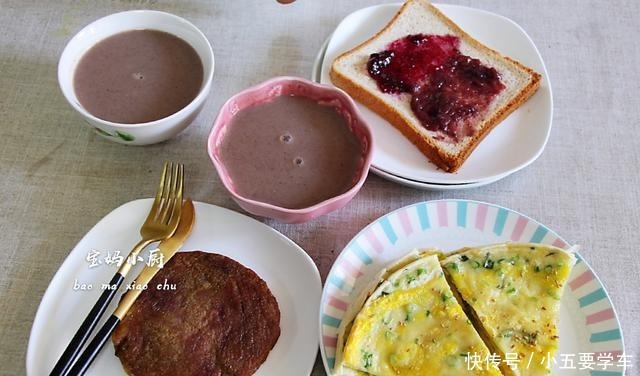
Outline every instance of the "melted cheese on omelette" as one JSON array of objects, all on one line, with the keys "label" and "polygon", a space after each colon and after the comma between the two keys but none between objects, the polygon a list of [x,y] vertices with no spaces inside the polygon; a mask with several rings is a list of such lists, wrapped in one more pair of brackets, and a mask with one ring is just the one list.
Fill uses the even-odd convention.
[{"label": "melted cheese on omelette", "polygon": [[482,367],[470,367],[468,354],[477,354],[484,359],[490,353],[454,296],[445,278],[437,257],[432,255],[422,258],[407,265],[394,273],[375,290],[357,316],[351,329],[344,349],[343,366],[372,375],[384,376],[389,375],[501,375],[497,369]]},{"label": "melted cheese on omelette", "polygon": [[[575,261],[574,255],[558,248],[536,244],[516,244],[506,243],[477,248],[464,249],[442,261],[442,265],[454,287],[471,309],[473,318],[477,320],[482,328],[480,332],[492,350],[496,350],[503,360],[501,366],[505,375],[549,375],[549,357],[555,353],[558,347],[558,335],[557,324],[561,295]],[[504,361],[505,357],[517,358],[515,369],[508,367]]]}]

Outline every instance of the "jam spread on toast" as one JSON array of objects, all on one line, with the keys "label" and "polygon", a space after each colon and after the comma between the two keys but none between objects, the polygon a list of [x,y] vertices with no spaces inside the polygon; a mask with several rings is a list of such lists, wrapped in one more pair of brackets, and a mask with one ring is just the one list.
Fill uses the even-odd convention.
[{"label": "jam spread on toast", "polygon": [[394,41],[383,51],[371,54],[367,64],[367,69],[370,75],[377,83],[382,92],[392,94],[407,93],[411,95],[411,108],[424,127],[440,133],[439,139],[455,142],[467,136],[471,136],[474,131],[473,124],[476,119],[484,114],[495,97],[505,88],[500,79],[500,75],[496,69],[486,66],[479,60],[462,54],[459,49],[461,39],[452,35],[437,35],[415,34]]}]

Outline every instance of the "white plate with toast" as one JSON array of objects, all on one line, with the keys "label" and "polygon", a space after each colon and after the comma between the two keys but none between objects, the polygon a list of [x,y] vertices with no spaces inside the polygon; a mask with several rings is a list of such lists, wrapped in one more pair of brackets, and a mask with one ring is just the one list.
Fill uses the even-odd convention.
[{"label": "white plate with toast", "polygon": [[387,180],[412,188],[423,189],[434,191],[441,191],[458,190],[478,188],[495,182],[503,178],[503,176],[500,176],[494,179],[485,180],[478,182],[459,184],[443,184],[422,182],[401,177],[376,168],[371,167],[370,169],[377,175]]},{"label": "white plate with toast", "polygon": [[[196,221],[192,233],[182,249],[201,250],[221,254],[233,259],[254,271],[268,286],[278,303],[281,315],[279,339],[255,375],[269,375],[296,376],[311,373],[317,354],[318,338],[316,326],[321,290],[321,280],[317,267],[307,253],[288,238],[271,228],[251,218],[233,211],[205,203],[195,202]],[[31,332],[26,357],[26,374],[35,376],[48,374],[85,316],[102,291],[99,287],[111,278],[117,269],[114,264],[106,265],[106,256],[113,251],[127,252],[139,239],[138,231],[152,203],[153,199],[142,199],[129,202],[112,211],[93,227],[73,249],[53,278],[39,306]],[[105,375],[113,376],[126,374],[119,360],[115,355],[112,341],[108,341],[86,375]],[[87,258],[93,249],[98,252],[96,260],[100,264],[92,268]],[[131,273],[125,285],[137,274],[144,263],[140,262]],[[106,312],[112,312],[118,301],[116,297]]]},{"label": "white plate with toast", "polygon": [[[456,5],[435,5],[446,15],[477,40],[507,56],[512,57],[542,74],[542,79],[539,90],[526,102],[494,129],[480,144],[457,172],[449,173],[437,168],[407,139],[384,119],[363,105],[359,107],[373,129],[376,142],[376,147],[372,164],[373,171],[381,170],[400,179],[430,184],[451,185],[487,182],[493,182],[525,167],[537,159],[544,149],[550,133],[553,109],[552,93],[545,65],[535,45],[523,29],[510,19],[485,11]],[[321,67],[320,83],[333,85],[329,76],[330,67],[335,58],[366,40],[384,27],[400,8],[401,4],[386,4],[361,9],[347,16],[338,26],[329,39]]]}]

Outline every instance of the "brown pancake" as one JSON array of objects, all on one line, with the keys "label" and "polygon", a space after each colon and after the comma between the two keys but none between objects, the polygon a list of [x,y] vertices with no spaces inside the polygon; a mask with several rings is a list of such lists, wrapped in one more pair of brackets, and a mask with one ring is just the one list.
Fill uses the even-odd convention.
[{"label": "brown pancake", "polygon": [[[280,313],[277,302],[264,281],[251,270],[225,256],[197,251],[178,253],[160,270],[149,284],[149,289],[141,294],[112,336],[116,352],[128,374],[135,376],[192,375],[239,376],[253,374],[267,357],[280,335]],[[175,290],[157,290],[157,284],[164,284],[166,278],[167,284],[175,284]]]}]

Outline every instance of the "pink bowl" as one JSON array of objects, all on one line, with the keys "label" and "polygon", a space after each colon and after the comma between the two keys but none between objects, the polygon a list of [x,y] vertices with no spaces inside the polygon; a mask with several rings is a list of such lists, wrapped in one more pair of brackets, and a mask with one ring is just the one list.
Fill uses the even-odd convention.
[{"label": "pink bowl", "polygon": [[[338,209],[347,204],[359,190],[366,179],[372,158],[373,138],[372,132],[352,99],[341,90],[325,85],[317,84],[301,78],[284,76],[274,78],[245,90],[231,97],[221,108],[210,133],[208,141],[208,152],[222,182],[238,205],[248,212],[259,216],[273,218],[286,223],[301,223]],[[220,146],[225,134],[225,130],[234,116],[242,109],[270,101],[281,95],[294,95],[306,97],[321,102],[328,102],[336,107],[346,120],[351,132],[356,136],[362,146],[363,156],[361,163],[352,187],[344,193],[321,202],[309,207],[298,209],[290,209],[246,198],[237,193],[220,157]]]}]

